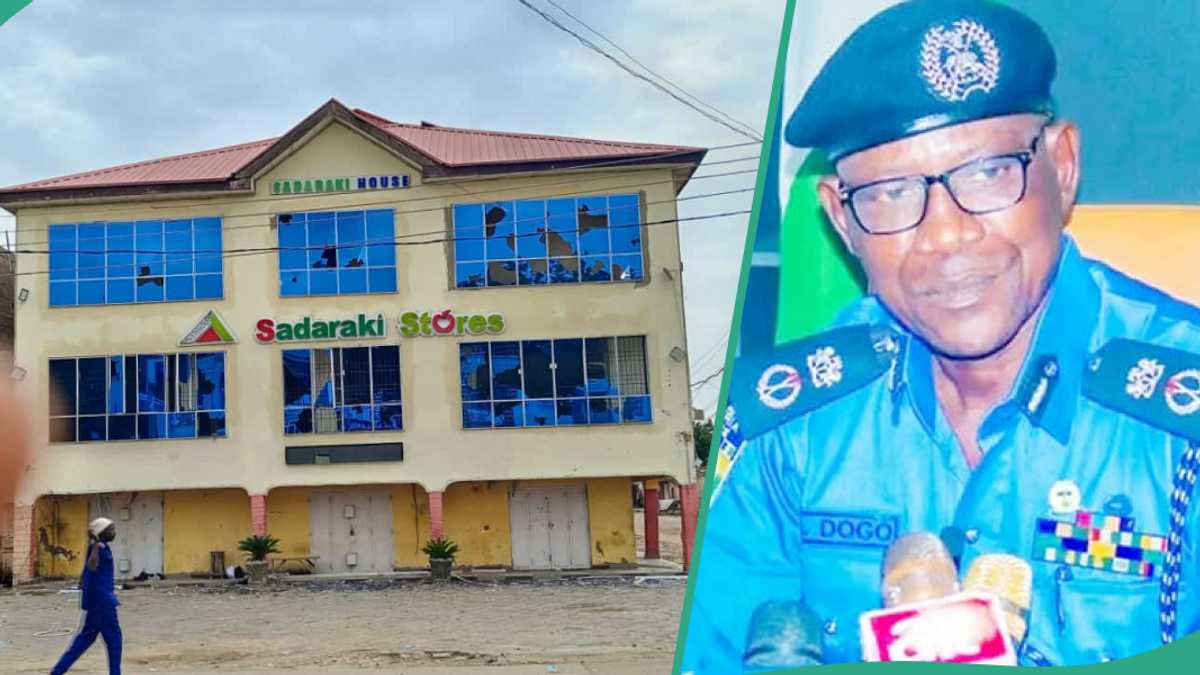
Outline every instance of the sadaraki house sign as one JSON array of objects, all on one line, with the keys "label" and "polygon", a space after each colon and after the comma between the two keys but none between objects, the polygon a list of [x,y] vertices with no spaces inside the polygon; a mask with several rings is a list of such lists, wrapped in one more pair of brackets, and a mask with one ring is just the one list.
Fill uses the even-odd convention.
[{"label": "sadaraki house sign", "polygon": [[437,313],[411,311],[400,314],[399,327],[402,335],[406,337],[501,334],[505,328],[505,320],[501,314],[454,314],[451,310],[447,309]]},{"label": "sadaraki house sign", "polygon": [[340,176],[298,179],[278,179],[271,182],[271,195],[287,194],[299,194],[349,192],[372,190],[409,188],[411,178],[407,175],[371,175],[352,177]]},{"label": "sadaraki house sign", "polygon": [[386,322],[382,313],[371,315],[360,313],[355,318],[338,320],[324,320],[306,316],[296,322],[278,322],[272,318],[261,318],[256,324],[255,339],[261,343],[327,340],[368,339],[387,337]]}]

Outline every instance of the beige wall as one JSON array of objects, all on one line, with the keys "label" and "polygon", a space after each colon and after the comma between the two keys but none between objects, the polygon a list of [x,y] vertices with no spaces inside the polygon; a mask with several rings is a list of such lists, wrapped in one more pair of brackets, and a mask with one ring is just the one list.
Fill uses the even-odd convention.
[{"label": "beige wall", "polygon": [[[672,347],[685,348],[678,240],[675,225],[649,227],[646,234],[647,280],[644,284],[592,284],[451,291],[445,244],[397,247],[400,291],[395,294],[308,298],[280,298],[276,254],[225,259],[225,301],[49,309],[46,275],[22,276],[21,286],[31,289],[30,301],[17,306],[17,362],[29,371],[22,385],[44,411],[48,408],[47,358],[177,350],[176,343],[211,307],[217,309],[241,341],[226,350],[228,438],[48,445],[37,458],[18,502],[29,503],[39,494],[198,488],[241,488],[256,495],[275,487],[373,483],[412,483],[437,491],[454,482],[507,479],[663,475],[689,482],[690,437],[687,367],[668,358]],[[46,226],[55,222],[223,215],[225,249],[277,246],[276,231],[270,227],[270,213],[363,205],[396,208],[396,235],[445,232],[450,202],[643,190],[648,222],[676,217],[670,169],[664,168],[501,178],[422,185],[416,170],[359,134],[335,123],[257,180],[257,196],[19,209],[16,218],[19,245],[45,249]],[[402,311],[447,309],[463,313],[504,313],[507,339],[646,334],[654,423],[649,425],[462,431],[456,338],[401,338],[394,322]],[[279,319],[351,317],[360,312],[387,316],[389,337],[355,344],[401,343],[405,432],[309,435],[286,438],[282,435],[281,346],[258,344],[253,338],[256,319],[269,316]],[[283,461],[284,444],[404,441],[404,462],[287,467]],[[411,189],[310,197],[269,196],[270,182],[277,177],[300,178],[404,172],[413,176]],[[45,271],[45,256],[23,256],[20,272]]]}]

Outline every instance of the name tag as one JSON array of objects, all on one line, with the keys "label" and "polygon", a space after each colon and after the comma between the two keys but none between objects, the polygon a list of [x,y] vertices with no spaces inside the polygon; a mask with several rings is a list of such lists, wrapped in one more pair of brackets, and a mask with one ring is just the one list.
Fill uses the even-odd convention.
[{"label": "name tag", "polygon": [[886,548],[897,538],[899,530],[899,517],[874,514],[819,512],[803,512],[801,516],[802,538],[803,543],[863,546]]}]

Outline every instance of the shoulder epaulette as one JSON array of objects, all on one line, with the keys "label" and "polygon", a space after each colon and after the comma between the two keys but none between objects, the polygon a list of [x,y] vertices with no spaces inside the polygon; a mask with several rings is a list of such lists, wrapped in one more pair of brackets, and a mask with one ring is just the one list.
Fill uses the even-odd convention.
[{"label": "shoulder epaulette", "polygon": [[780,345],[767,352],[745,356],[735,362],[729,402],[736,410],[742,439],[749,439],[855,391],[876,379],[889,369],[899,349],[899,337],[886,327],[863,324],[837,328]]},{"label": "shoulder epaulette", "polygon": [[1085,396],[1105,406],[1173,434],[1195,441],[1200,441],[1200,354],[1129,339],[1119,338],[1110,341],[1092,356],[1084,373],[1082,389]]}]

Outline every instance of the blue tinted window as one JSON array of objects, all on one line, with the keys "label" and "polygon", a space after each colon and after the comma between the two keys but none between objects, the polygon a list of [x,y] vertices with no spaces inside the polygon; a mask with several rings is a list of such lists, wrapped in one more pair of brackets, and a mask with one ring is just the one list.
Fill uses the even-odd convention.
[{"label": "blue tinted window", "polygon": [[75,359],[52,359],[49,366],[51,390],[50,399],[50,416],[72,416],[77,414],[77,367]]},{"label": "blue tinted window", "polygon": [[545,233],[546,227],[546,218],[545,203],[539,200],[516,201],[516,225],[518,257],[523,259],[538,258],[545,258],[547,254]]},{"label": "blue tinted window", "polygon": [[284,434],[403,430],[401,398],[399,347],[392,345],[367,347],[284,350],[282,354],[284,377]]},{"label": "blue tinted window", "polygon": [[371,267],[383,267],[396,266],[394,223],[394,216],[392,210],[369,210],[365,212],[367,245],[367,264]]},{"label": "blue tinted window", "polygon": [[[67,280],[75,280],[77,276],[77,226],[69,224],[55,224],[48,227],[49,256],[49,278],[51,282]],[[73,299],[70,304],[74,303]]]},{"label": "blue tinted window", "polygon": [[104,279],[106,272],[106,244],[105,225],[101,223],[86,223],[78,225],[78,279]]},{"label": "blue tinted window", "polygon": [[462,401],[482,401],[491,400],[491,378],[487,343],[461,343],[460,348],[460,372]]},{"label": "blue tinted window", "polygon": [[481,204],[457,204],[452,207],[454,241],[455,283],[457,288],[590,282],[639,281],[644,279],[643,247],[640,199],[636,194],[489,202]]},{"label": "blue tinted window", "polygon": [[49,304],[54,306],[93,305],[219,299],[223,296],[222,272],[221,219],[216,217],[191,219],[99,222],[50,225],[48,232],[50,253]]},{"label": "blue tinted window", "polygon": [[491,347],[491,361],[493,398],[497,400],[512,399],[519,399],[523,397],[522,388],[520,342],[492,342]]},{"label": "blue tinted window", "polygon": [[651,422],[652,418],[645,353],[645,338],[641,336],[460,343],[460,371],[464,428],[522,427]]},{"label": "blue tinted window", "polygon": [[136,275],[134,226],[133,222],[113,222],[107,224],[106,233],[106,251],[107,277],[110,281],[118,279],[133,279]]},{"label": "blue tinted window", "polygon": [[50,360],[49,366],[53,393],[50,406],[50,441],[55,442],[188,438],[225,435],[225,374],[223,353],[200,352],[183,354],[94,357]]},{"label": "blue tinted window", "polygon": [[106,358],[82,358],[78,360],[78,411],[80,415],[99,414],[104,414],[107,410],[108,376],[108,363]]},{"label": "blue tinted window", "polygon": [[482,261],[486,259],[485,252],[483,221],[483,207],[480,203],[471,205],[456,205],[453,209],[455,243],[454,241],[455,256],[457,261]]},{"label": "blue tinted window", "polygon": [[108,390],[107,397],[108,403],[107,412],[111,414],[126,412],[126,392],[124,382],[125,367],[124,358],[120,356],[113,356],[108,359]]},{"label": "blue tinted window", "polygon": [[640,253],[642,249],[641,242],[641,219],[638,198],[634,195],[617,195],[609,197],[609,224],[611,239],[611,247],[613,255],[620,254]]},{"label": "blue tinted window", "polygon": [[526,397],[531,399],[554,398],[554,387],[552,366],[551,341],[547,340],[528,340],[522,342],[522,373],[524,380],[523,390]]},{"label": "blue tinted window", "polygon": [[577,202],[577,217],[580,247],[581,255],[597,255],[610,253],[608,213],[606,199],[602,197],[579,198]]},{"label": "blue tinted window", "polygon": [[277,216],[278,227],[280,290],[281,296],[329,295],[396,292],[397,286],[394,223],[394,211],[390,209],[375,209],[332,212],[287,213]]},{"label": "blue tinted window", "polygon": [[513,202],[492,202],[484,205],[484,231],[486,242],[486,255],[489,260],[503,260],[516,258],[516,245]]}]

